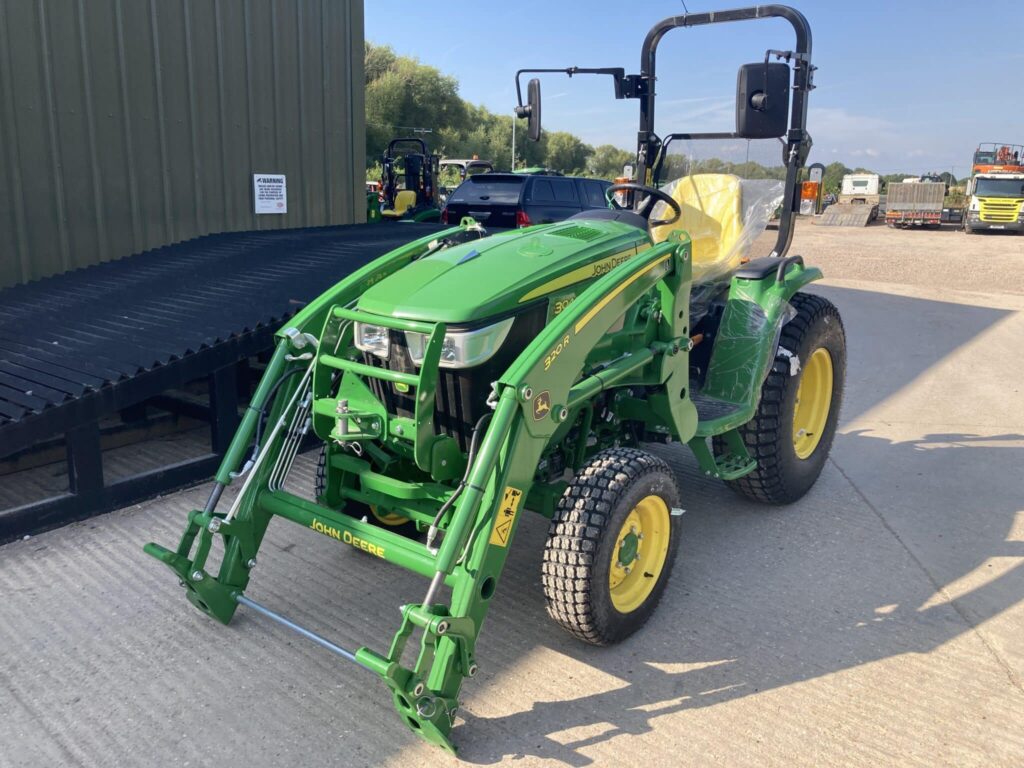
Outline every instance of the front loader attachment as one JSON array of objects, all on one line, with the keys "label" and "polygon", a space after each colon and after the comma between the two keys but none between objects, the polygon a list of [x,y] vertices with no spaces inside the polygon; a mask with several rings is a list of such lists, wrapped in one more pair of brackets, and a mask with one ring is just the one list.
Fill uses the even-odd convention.
[{"label": "front loader attachment", "polygon": [[[463,680],[478,672],[475,644],[528,498],[535,509],[550,503],[551,489],[535,487],[541,455],[573,425],[591,419],[592,400],[600,393],[623,385],[684,387],[687,375],[689,242],[677,238],[644,251],[593,282],[530,343],[494,385],[489,418],[481,420],[460,481],[437,482],[427,473],[433,468],[443,479],[450,453],[445,440],[432,433],[430,408],[406,418],[389,413],[373,398],[366,380],[392,375],[387,369],[363,365],[345,353],[353,323],[366,319],[352,306],[365,285],[425,254],[446,238],[456,242],[476,235],[469,224],[389,254],[348,279],[297,317],[295,327],[280,333],[277,348],[225,460],[207,508],[190,512],[185,532],[174,551],[151,542],[144,550],[173,570],[192,605],[226,624],[240,605],[291,628],[339,656],[378,675],[390,692],[400,719],[421,738],[454,752],[450,737]],[[428,578],[423,602],[401,606],[399,627],[386,650],[345,649],[244,595],[268,524],[275,515]],[[314,502],[284,490],[289,467],[311,427],[333,444],[351,449],[329,453],[325,468],[330,492]],[[642,349],[586,375],[588,357],[622,316],[635,317],[647,340]],[[690,439],[696,428],[696,413],[688,399],[651,396],[651,409],[679,440]],[[358,504],[371,504],[415,521],[428,533],[426,542],[407,537],[348,512]],[[437,363],[429,344],[422,370],[397,382],[430,397],[417,400],[432,403]],[[377,318],[381,324],[408,328],[440,343],[436,328],[390,318]],[[216,570],[208,564],[215,537],[220,537],[224,555]],[[240,486],[226,510],[217,508],[225,486]],[[402,663],[409,642],[418,642],[413,664]],[[395,451],[398,458],[384,457],[384,447]]]}]

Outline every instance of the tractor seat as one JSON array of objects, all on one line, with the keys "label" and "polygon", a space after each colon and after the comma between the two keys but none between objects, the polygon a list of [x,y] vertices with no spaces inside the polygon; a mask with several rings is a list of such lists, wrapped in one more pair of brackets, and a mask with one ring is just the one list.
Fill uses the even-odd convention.
[{"label": "tractor seat", "polygon": [[[692,243],[693,283],[703,283],[719,279],[738,268],[748,249],[750,237],[744,230],[743,202],[741,179],[736,175],[708,173],[682,177],[665,189],[681,207],[681,217],[673,223],[652,228],[651,237],[655,244],[662,242],[674,231],[681,230],[688,234]],[[652,218],[670,215],[671,210],[660,202]]]},{"label": "tractor seat", "polygon": [[402,190],[397,193],[395,200],[395,207],[392,209],[385,209],[381,211],[382,216],[390,218],[399,218],[405,215],[410,209],[415,207],[417,199],[416,191],[410,190]]}]

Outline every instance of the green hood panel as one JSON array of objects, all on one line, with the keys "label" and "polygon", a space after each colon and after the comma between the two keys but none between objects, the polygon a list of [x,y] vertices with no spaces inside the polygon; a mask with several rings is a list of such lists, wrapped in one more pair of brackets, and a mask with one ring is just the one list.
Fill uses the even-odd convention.
[{"label": "green hood panel", "polygon": [[444,322],[448,324],[468,323],[512,311],[523,304],[576,284],[586,283],[650,245],[647,235],[631,225],[605,220],[574,220],[501,233],[443,250],[415,261],[367,290],[358,300],[358,308],[369,313],[413,320]]}]

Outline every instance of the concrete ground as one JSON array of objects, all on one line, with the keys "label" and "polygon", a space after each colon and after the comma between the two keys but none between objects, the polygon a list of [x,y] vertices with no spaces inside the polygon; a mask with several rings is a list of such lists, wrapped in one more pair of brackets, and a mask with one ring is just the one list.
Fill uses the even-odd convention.
[{"label": "concrete ground", "polygon": [[[464,762],[483,766],[514,760],[523,765],[951,765],[1018,766],[1024,763],[1024,408],[1021,342],[1024,337],[1024,237],[799,227],[793,251],[826,269],[827,280],[813,289],[834,300],[843,314],[849,342],[848,380],[840,433],[821,479],[804,499],[788,508],[766,508],[740,500],[719,484],[700,477],[683,450],[668,450],[685,496],[685,536],[670,588],[648,627],[620,646],[597,649],[575,642],[545,618],[539,575],[545,521],[526,518],[479,644],[480,675],[464,686],[463,720],[454,733]],[[453,765],[456,761],[417,740],[396,718],[384,690],[370,675],[243,609],[231,627],[221,627],[189,607],[168,571],[141,553],[143,542],[175,543],[187,510],[202,503],[207,489],[196,488],[0,548],[0,766],[210,765],[269,766]],[[423,598],[424,581],[282,521],[271,526],[249,594],[343,644],[383,647],[397,625],[399,603]],[[309,456],[292,473],[296,489],[312,485]]]}]

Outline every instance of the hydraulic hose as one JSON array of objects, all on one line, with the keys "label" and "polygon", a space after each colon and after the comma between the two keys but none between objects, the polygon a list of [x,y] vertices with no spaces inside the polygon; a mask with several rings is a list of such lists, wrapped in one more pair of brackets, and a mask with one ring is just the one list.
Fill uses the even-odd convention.
[{"label": "hydraulic hose", "polygon": [[280,387],[288,378],[297,373],[304,372],[306,368],[298,367],[290,370],[281,375],[274,383],[269,391],[267,396],[259,410],[259,416],[256,424],[253,457],[258,453],[264,424],[272,404]]},{"label": "hydraulic hose", "polygon": [[473,462],[479,447],[480,436],[484,427],[493,415],[490,411],[480,417],[474,426],[469,448],[466,467],[462,479],[451,496],[444,502],[432,522],[428,530],[426,543],[427,549],[432,549],[433,540],[436,536],[440,522],[444,515],[454,504],[466,486]]}]

